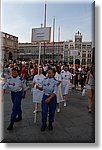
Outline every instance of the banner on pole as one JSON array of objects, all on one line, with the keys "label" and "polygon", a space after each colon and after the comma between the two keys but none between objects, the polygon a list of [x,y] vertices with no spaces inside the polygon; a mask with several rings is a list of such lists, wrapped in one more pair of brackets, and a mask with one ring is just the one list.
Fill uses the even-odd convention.
[{"label": "banner on pole", "polygon": [[51,36],[51,27],[47,27],[43,28],[34,28],[32,29],[32,33],[31,42],[50,42]]}]

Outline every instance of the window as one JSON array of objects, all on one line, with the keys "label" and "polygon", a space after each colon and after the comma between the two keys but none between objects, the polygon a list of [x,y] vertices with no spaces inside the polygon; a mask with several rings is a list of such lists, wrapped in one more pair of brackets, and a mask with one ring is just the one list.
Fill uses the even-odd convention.
[{"label": "window", "polygon": [[86,51],[82,51],[82,57],[86,57]]},{"label": "window", "polygon": [[82,45],[82,49],[86,49],[86,45]]},{"label": "window", "polygon": [[80,52],[78,52],[78,57],[80,54]]},{"label": "window", "polygon": [[86,54],[82,54],[82,57],[86,57]]},{"label": "window", "polygon": [[65,45],[65,48],[68,48],[68,45]]},{"label": "window", "polygon": [[86,63],[86,59],[82,59],[82,65],[85,65]]},{"label": "window", "polygon": [[91,57],[91,54],[88,54],[88,57]]},{"label": "window", "polygon": [[91,53],[91,51],[88,51],[88,53]]},{"label": "window", "polygon": [[87,48],[90,49],[91,47],[91,45],[87,45]]},{"label": "window", "polygon": [[91,59],[87,59],[87,63],[91,64],[89,63],[91,63]]}]

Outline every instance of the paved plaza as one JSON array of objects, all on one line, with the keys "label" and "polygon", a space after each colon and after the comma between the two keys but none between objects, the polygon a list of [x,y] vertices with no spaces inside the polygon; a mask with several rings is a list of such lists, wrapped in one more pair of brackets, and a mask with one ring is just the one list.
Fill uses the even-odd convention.
[{"label": "paved plaza", "polygon": [[[53,131],[49,131],[47,128],[44,133],[40,131],[41,125],[41,111],[39,112],[37,114],[37,123],[34,123],[33,105],[32,98],[31,89],[28,89],[27,93],[26,98],[22,100],[22,105],[23,117],[22,121],[19,122],[14,124],[14,128],[11,132],[7,130],[7,126],[9,125],[11,110],[12,104],[10,98],[10,94],[8,93],[5,94],[3,99],[4,105],[4,135],[3,133],[4,138],[2,142],[5,143],[29,143],[27,142],[34,143],[94,143],[95,141],[95,126],[94,111],[92,111],[91,115],[89,112],[88,114],[87,101],[87,97],[85,96],[81,96],[81,93],[79,89],[74,89],[69,92],[69,96],[68,98],[67,105],[65,108],[62,103],[61,106],[61,112],[59,113],[56,112],[55,117],[55,121],[53,127]],[[38,108],[41,110],[40,107]]]}]

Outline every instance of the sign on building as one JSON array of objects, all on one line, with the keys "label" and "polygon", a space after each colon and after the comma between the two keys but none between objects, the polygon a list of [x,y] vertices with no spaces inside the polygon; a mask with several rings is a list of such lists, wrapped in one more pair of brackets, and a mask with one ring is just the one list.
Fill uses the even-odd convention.
[{"label": "sign on building", "polygon": [[75,50],[70,50],[70,56],[73,56],[74,57],[78,55],[78,50],[77,50],[73,49]]},{"label": "sign on building", "polygon": [[44,28],[34,28],[32,29],[32,33],[31,42],[50,42],[51,34],[51,27],[48,27]]}]

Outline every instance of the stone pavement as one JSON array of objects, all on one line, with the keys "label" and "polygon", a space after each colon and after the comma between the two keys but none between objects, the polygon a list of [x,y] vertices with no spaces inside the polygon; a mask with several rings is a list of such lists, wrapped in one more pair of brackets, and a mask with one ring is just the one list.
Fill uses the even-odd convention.
[{"label": "stone pavement", "polygon": [[63,107],[63,103],[61,106],[61,112],[59,113],[56,112],[55,117],[55,121],[53,127],[54,127],[53,131],[49,131],[47,128],[45,132],[40,132],[41,124],[41,112],[37,113],[37,123],[34,123],[33,104],[32,99],[32,95],[29,88],[27,92],[26,99],[22,100],[23,120],[19,122],[14,124],[14,129],[11,131],[7,131],[7,127],[9,123],[10,119],[11,109],[11,102],[10,98],[9,93],[5,94],[3,99],[4,105],[4,129],[3,133],[4,138],[1,143],[29,143],[27,142],[34,143],[94,143],[95,141],[95,114],[93,110],[91,114],[88,113],[87,102],[87,98],[86,96],[82,97],[80,91],[78,90],[71,90],[69,93],[68,101],[67,102],[67,107]]}]

